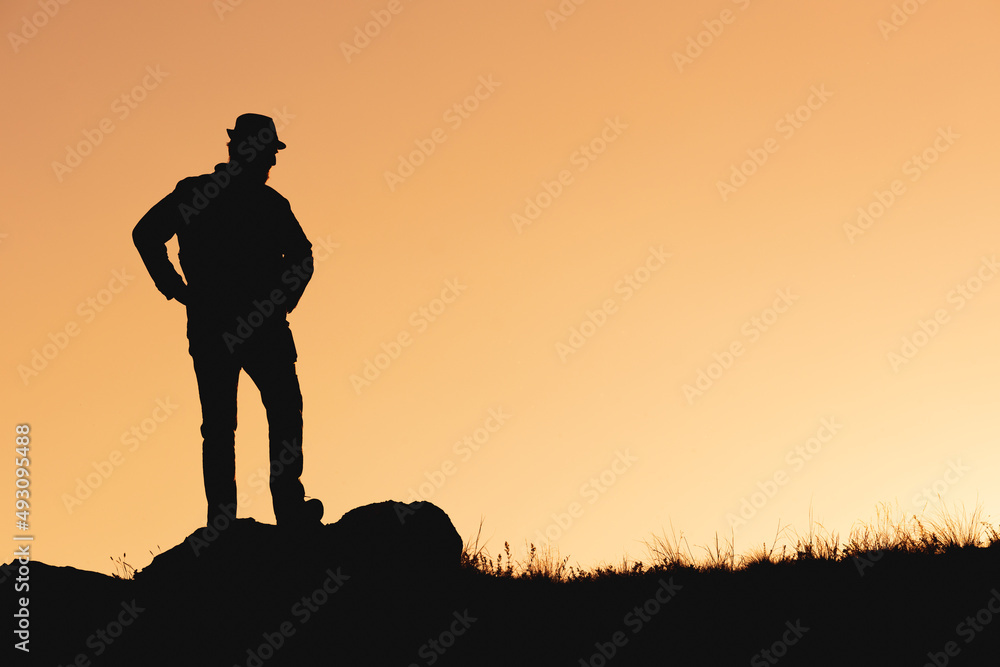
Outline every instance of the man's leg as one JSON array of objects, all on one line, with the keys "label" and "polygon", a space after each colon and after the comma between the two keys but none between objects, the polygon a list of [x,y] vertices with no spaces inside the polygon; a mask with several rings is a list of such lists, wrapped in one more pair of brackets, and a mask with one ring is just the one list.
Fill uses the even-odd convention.
[{"label": "man's leg", "polygon": [[276,520],[279,524],[299,522],[304,510],[304,489],[300,479],[303,469],[302,442],[302,397],[295,367],[296,354],[290,332],[287,327],[273,332],[254,332],[268,337],[268,347],[244,361],[244,368],[259,389],[267,415],[269,431],[270,487]]},{"label": "man's leg", "polygon": [[208,526],[219,516],[227,516],[230,520],[236,517],[237,491],[235,477],[235,432],[237,425],[237,392],[240,367],[223,347],[221,353],[210,351],[192,352],[202,409],[203,463],[204,481],[208,506]]}]

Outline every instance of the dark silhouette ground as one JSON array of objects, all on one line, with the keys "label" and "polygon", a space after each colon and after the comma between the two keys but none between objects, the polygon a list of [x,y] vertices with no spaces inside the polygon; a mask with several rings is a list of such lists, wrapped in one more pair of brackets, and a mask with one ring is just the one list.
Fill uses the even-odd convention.
[{"label": "dark silhouette ground", "polygon": [[[303,535],[242,518],[220,532],[197,532],[127,580],[69,568],[31,563],[32,660],[31,665],[185,665],[215,667],[252,667],[334,665],[594,666],[641,665],[1000,665],[1000,547],[952,549],[940,554],[880,552],[839,560],[801,558],[787,563],[763,563],[736,571],[673,568],[559,581],[542,578],[497,577],[460,565],[463,542],[445,514],[434,505],[385,502],[353,510],[337,522]],[[8,596],[8,620],[14,610],[13,596]]]}]

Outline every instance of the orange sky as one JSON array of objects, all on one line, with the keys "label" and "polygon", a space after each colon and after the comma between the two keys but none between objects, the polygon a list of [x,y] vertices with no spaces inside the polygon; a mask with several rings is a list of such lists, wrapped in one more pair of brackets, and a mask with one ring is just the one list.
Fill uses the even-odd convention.
[{"label": "orange sky", "polygon": [[[650,2],[469,2],[404,0],[339,3],[186,0],[168,3],[15,1],[0,8],[7,43],[3,65],[5,161],[0,249],[5,319],[3,413],[12,449],[15,423],[31,424],[32,525],[37,559],[110,573],[119,554],[138,568],[197,528],[205,514],[200,462],[200,410],[180,306],[157,293],[130,240],[133,224],[179,180],[225,160],[226,130],[243,111],[272,114],[285,144],[269,183],[287,198],[316,250],[318,271],[291,319],[305,404],[305,487],[326,504],[328,522],[369,501],[424,499],[445,508],[465,539],[482,524],[492,552],[544,536],[581,566],[646,556],[642,541],[673,526],[697,549],[733,532],[738,553],[771,538],[780,524],[807,531],[809,516],[843,535],[885,500],[919,513],[923,489],[938,491],[946,503],[997,509],[1000,293],[995,201],[1000,7],[985,0],[945,3]],[[273,522],[266,485],[266,424],[256,388],[242,376],[237,440],[240,515]]]}]

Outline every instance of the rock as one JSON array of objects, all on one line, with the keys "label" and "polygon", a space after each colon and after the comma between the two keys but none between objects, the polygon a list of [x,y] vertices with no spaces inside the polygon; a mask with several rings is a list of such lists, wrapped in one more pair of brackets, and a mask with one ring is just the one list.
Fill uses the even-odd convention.
[{"label": "rock", "polygon": [[[171,636],[185,636],[184,644],[158,656],[162,664],[258,664],[246,650],[268,653],[267,642],[278,643],[282,636],[289,640],[267,667],[307,664],[311,650],[334,651],[355,661],[362,658],[389,630],[409,656],[425,641],[424,629],[413,623],[413,609],[420,609],[421,617],[445,619],[456,607],[443,592],[452,590],[460,571],[463,541],[445,512],[430,503],[404,503],[385,501],[350,510],[339,521],[307,530],[293,530],[248,519],[228,519],[213,527],[201,528],[134,575],[134,595],[145,609],[143,624]],[[185,653],[196,646],[203,647],[198,655]]]},{"label": "rock", "polygon": [[313,531],[289,531],[273,525],[259,523],[252,519],[236,519],[196,530],[180,544],[154,558],[151,564],[135,574],[136,582],[153,585],[157,582],[193,581],[199,585],[220,585],[224,579],[244,580],[248,577],[259,579],[273,569],[276,559],[295,563],[283,576],[319,571],[334,565],[341,566],[354,573],[414,577],[445,574],[459,570],[463,548],[462,539],[445,512],[430,502],[406,503],[385,501],[360,507],[348,512],[336,523],[326,524]]},{"label": "rock", "polygon": [[390,571],[403,571],[418,575],[423,571],[430,573],[443,573],[459,569],[464,546],[462,539],[445,512],[430,502],[399,503],[390,500],[357,508],[348,512],[337,522],[327,527],[330,533],[326,539],[333,539],[336,551],[343,563],[355,570]]}]

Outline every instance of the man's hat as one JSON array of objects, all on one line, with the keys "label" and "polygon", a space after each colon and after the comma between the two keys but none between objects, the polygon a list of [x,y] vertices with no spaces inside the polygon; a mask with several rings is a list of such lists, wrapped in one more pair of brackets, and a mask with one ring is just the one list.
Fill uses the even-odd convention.
[{"label": "man's hat", "polygon": [[247,113],[239,116],[236,120],[235,128],[226,130],[231,141],[241,142],[247,138],[254,137],[261,143],[267,145],[274,145],[278,150],[286,148],[286,144],[278,140],[274,122],[270,117],[252,113]]}]

